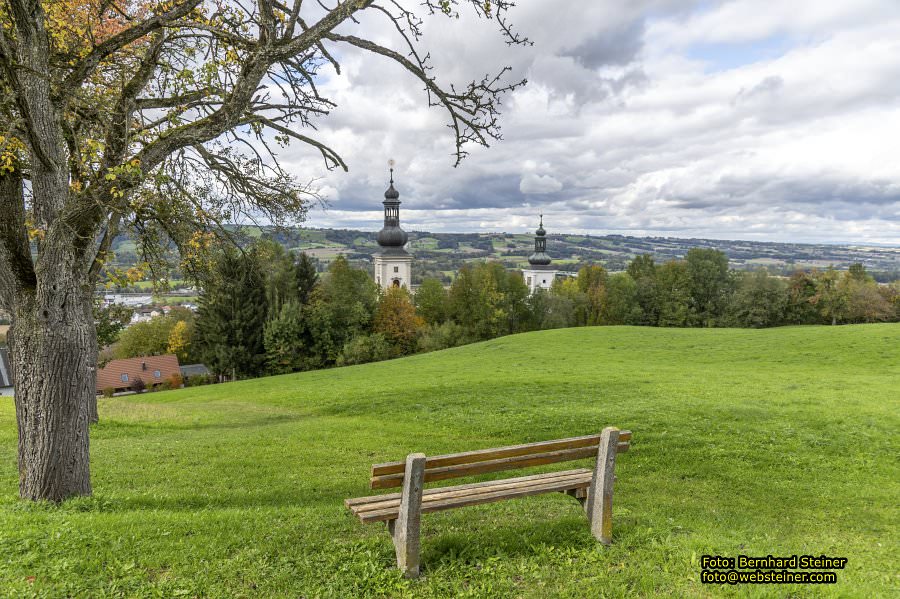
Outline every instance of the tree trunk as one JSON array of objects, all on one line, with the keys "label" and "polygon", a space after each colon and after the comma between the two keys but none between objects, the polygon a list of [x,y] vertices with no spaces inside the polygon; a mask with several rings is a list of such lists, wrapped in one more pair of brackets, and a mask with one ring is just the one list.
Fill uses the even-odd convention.
[{"label": "tree trunk", "polygon": [[54,277],[52,285],[39,283],[36,289],[17,294],[9,338],[15,386],[15,401],[18,435],[19,492],[22,499],[60,501],[69,497],[91,494],[89,463],[89,425],[92,407],[96,409],[95,389],[97,345],[92,314],[91,293],[77,282],[75,273],[65,278]]}]

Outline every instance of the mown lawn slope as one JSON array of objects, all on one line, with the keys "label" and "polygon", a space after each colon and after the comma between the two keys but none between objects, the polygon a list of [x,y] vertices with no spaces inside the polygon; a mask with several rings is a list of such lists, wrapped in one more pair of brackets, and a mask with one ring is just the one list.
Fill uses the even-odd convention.
[{"label": "mown lawn slope", "polygon": [[[16,429],[12,400],[0,397],[0,594],[11,596],[138,596],[289,597],[424,596],[534,597],[697,596],[886,596],[898,591],[900,504],[900,324],[758,330],[685,330],[615,327],[543,331],[390,362],[100,401],[101,422],[91,430],[94,496],[52,507],[17,501]],[[368,469],[373,462],[396,460],[415,450],[435,454],[594,433],[609,424],[634,430],[632,451],[620,456],[614,508],[614,546],[597,546],[575,501],[557,494],[426,515],[423,520],[423,578],[405,582],[395,571],[392,545],[383,525],[362,525],[343,509],[343,498],[367,494]],[[823,554],[850,558],[836,586],[710,586],[699,583],[702,556]],[[577,467],[571,462],[544,469]]]}]

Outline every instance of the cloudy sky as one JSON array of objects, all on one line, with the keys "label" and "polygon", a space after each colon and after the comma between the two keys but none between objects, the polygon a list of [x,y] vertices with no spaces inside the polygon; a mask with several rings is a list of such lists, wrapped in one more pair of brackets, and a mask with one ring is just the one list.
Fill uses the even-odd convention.
[{"label": "cloudy sky", "polygon": [[[406,230],[523,232],[534,228],[540,211],[549,231],[787,241],[900,243],[900,3],[896,0],[732,0],[709,2],[681,0],[521,0],[510,16],[519,30],[534,41],[533,47],[507,47],[491,23],[468,18],[427,20],[424,47],[431,52],[439,81],[461,83],[505,65],[512,66],[511,78],[528,78],[528,85],[505,98],[502,117],[503,139],[487,149],[476,149],[455,169],[445,113],[427,106],[420,82],[383,58],[341,49],[342,74],[323,77],[322,88],[339,106],[320,123],[319,137],[342,155],[351,171],[326,173],[318,153],[294,144],[280,156],[291,171],[304,180],[316,176],[331,206],[310,212],[308,226],[379,229],[389,157],[397,161],[396,181],[403,202],[401,216]],[[398,48],[387,23],[375,15],[363,19],[355,33]]]}]

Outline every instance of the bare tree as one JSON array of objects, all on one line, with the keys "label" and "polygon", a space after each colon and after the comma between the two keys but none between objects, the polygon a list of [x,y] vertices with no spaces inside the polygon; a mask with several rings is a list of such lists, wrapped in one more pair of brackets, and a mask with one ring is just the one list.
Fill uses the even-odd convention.
[{"label": "bare tree", "polygon": [[[499,138],[498,113],[501,95],[525,82],[506,82],[506,68],[459,88],[439,82],[421,45],[423,18],[453,18],[462,9],[494,21],[509,44],[529,43],[511,29],[506,16],[513,3],[506,0],[423,0],[410,10],[397,0],[332,0],[333,4],[296,0],[2,0],[0,14],[0,306],[12,315],[10,345],[14,371],[21,498],[56,501],[90,493],[88,423],[96,419],[95,378],[97,343],[92,314],[92,297],[98,278],[114,275],[108,264],[112,239],[125,230],[137,235],[148,261],[157,256],[159,244],[174,242],[188,264],[230,223],[254,217],[278,224],[301,220],[316,191],[294,179],[278,165],[272,145],[299,141],[321,154],[326,168],[347,168],[339,153],[315,138],[315,122],[335,106],[315,85],[323,68],[341,73],[335,50],[343,45],[379,55],[402,66],[423,85],[429,104],[445,110],[454,138],[457,165],[471,142],[482,145]],[[364,12],[386,19],[397,32],[398,48],[387,47],[361,37],[359,15]]]}]

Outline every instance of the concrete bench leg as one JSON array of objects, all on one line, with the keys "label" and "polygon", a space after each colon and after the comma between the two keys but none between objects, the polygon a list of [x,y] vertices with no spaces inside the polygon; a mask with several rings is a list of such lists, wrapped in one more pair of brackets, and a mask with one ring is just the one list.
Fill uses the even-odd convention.
[{"label": "concrete bench leg", "polygon": [[393,538],[396,554],[398,567],[407,578],[416,578],[419,574],[420,533],[421,507],[424,482],[424,475],[426,456],[420,452],[407,457],[398,518],[388,522],[388,528]]},{"label": "concrete bench leg", "polygon": [[602,544],[609,545],[612,541],[612,505],[614,473],[619,433],[619,429],[612,427],[607,427],[602,432],[598,450],[598,455],[590,487],[587,496],[586,509],[592,533]]}]

